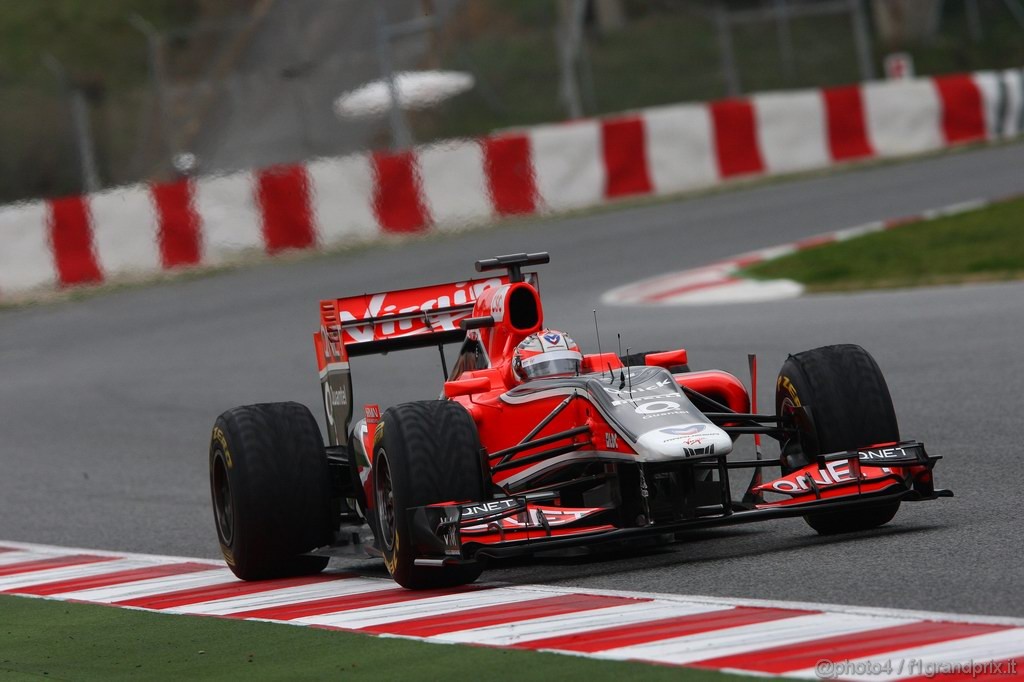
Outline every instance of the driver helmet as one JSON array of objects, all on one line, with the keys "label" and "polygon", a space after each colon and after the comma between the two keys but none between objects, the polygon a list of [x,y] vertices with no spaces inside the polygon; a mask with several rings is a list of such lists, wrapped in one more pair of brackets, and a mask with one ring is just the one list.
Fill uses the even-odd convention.
[{"label": "driver helmet", "polygon": [[565,376],[574,376],[579,374],[583,357],[579,347],[573,339],[563,332],[545,329],[526,337],[516,348],[513,355],[512,366],[514,374],[522,381],[544,377]]}]

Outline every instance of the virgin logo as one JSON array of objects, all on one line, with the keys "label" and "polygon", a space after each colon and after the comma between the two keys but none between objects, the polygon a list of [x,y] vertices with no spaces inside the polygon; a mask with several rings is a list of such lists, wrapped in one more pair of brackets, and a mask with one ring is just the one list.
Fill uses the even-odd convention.
[{"label": "virgin logo", "polygon": [[[459,321],[471,313],[471,306],[485,289],[501,286],[503,280],[498,278],[471,282],[460,282],[408,290],[342,299],[337,303],[345,343],[359,343],[388,338],[395,338],[432,332],[456,330]],[[433,310],[447,310],[443,313],[429,314]],[[376,321],[382,317],[395,317],[384,321]],[[365,321],[363,325],[353,323]]]}]

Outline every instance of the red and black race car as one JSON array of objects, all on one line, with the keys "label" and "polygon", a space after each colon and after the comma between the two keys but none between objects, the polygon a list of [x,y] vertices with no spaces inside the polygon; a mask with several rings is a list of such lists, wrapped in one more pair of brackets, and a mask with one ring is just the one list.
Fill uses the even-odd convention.
[{"label": "red and black race car", "polygon": [[[677,531],[799,515],[820,534],[873,528],[892,520],[901,503],[953,495],[933,487],[932,470],[938,458],[929,456],[921,442],[902,440],[886,383],[874,359],[858,345],[827,346],[789,356],[778,375],[774,413],[756,413],[756,391],[724,371],[689,371],[685,349],[624,356],[611,353],[582,354],[563,334],[545,329],[537,274],[522,269],[550,261],[544,253],[508,255],[475,262],[478,272],[504,271],[479,279],[320,302],[321,329],[314,335],[329,441],[325,447],[317,421],[306,407],[295,403],[255,404],[228,410],[215,421],[209,454],[211,489],[218,536],[225,560],[238,577],[249,580],[322,571],[334,547],[358,541],[357,524],[368,523],[374,538],[364,549],[381,556],[395,581],[409,589],[448,586],[475,581],[489,559],[640,538],[670,538]],[[438,399],[403,403],[384,410],[369,404],[354,424],[350,360],[358,356],[438,346],[444,366],[447,343],[461,346]],[[756,458],[729,458],[737,439],[748,434],[757,439]],[[752,477],[742,499],[733,499],[729,475],[747,469]],[[779,441],[779,457],[761,458],[760,437]],[[523,371],[527,363],[561,370],[538,376]],[[780,477],[763,480],[765,468],[780,469]],[[525,360],[523,348],[532,342],[535,353]]]}]

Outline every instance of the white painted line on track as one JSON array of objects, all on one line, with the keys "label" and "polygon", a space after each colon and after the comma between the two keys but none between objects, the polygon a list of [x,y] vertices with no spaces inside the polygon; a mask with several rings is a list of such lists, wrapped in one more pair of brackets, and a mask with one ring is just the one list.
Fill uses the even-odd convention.
[{"label": "white painted line on track", "polygon": [[145,562],[134,558],[123,560],[111,560],[22,573],[6,576],[0,576],[0,591],[9,591],[37,586],[45,584],[102,575],[119,571],[141,568],[150,565]]},{"label": "white painted line on track", "polygon": [[0,567],[11,564],[25,563],[30,561],[34,561],[46,558],[48,555],[24,551],[14,551],[10,552],[0,553]]},{"label": "white painted line on track", "polygon": [[647,660],[665,663],[684,664],[756,651],[760,649],[782,646],[910,623],[911,619],[884,617],[854,616],[835,613],[814,614],[714,631],[599,652],[598,657],[622,660]]},{"label": "white painted line on track", "polygon": [[552,632],[566,635],[675,617],[726,611],[733,607],[723,605],[719,606],[675,603],[666,601],[652,601],[561,615],[448,633],[431,637],[430,641],[483,644],[497,646],[507,646],[550,637]]},{"label": "white painted line on track", "polygon": [[140,559],[155,563],[205,563],[217,567],[224,567],[224,561],[198,558],[185,558],[167,555],[163,555],[106,550],[88,548],[56,546],[42,544],[0,540],[0,548],[8,547],[45,556],[63,556],[75,554],[85,554],[97,556],[106,556],[118,558],[127,558]]},{"label": "white painted line on track", "polygon": [[208,571],[137,581],[120,585],[59,593],[52,596],[61,599],[102,603],[111,603],[154,596],[178,591],[195,589],[228,582],[235,579],[229,569],[212,569]]},{"label": "white painted line on track", "polygon": [[[926,669],[936,669],[940,664],[951,665],[974,665],[1024,656],[1024,630],[1008,630],[915,648],[889,652],[883,655],[851,660],[851,669],[886,670],[891,668],[894,674],[882,673],[843,675],[843,679],[882,682],[924,676]],[[821,679],[812,669],[789,672],[785,676],[812,679]],[[1016,674],[1024,676],[1024,669]]]},{"label": "white painted line on track", "polygon": [[[524,600],[546,596],[535,592],[529,588],[510,587],[484,590],[473,592],[440,596],[341,612],[307,617],[298,619],[294,622],[352,629],[364,629],[408,620],[425,618],[453,613],[470,609],[515,604]],[[387,586],[394,587],[394,583]]]},{"label": "white painted line on track", "polygon": [[854,615],[888,617],[903,617],[913,620],[927,620],[966,623],[976,623],[1024,627],[1024,618],[982,615],[879,607],[761,599],[684,595],[669,593],[642,593],[610,589],[530,585],[531,590],[563,594],[568,592],[606,596],[633,597],[644,597],[656,600],[663,600],[699,604],[819,611]]},{"label": "white painted line on track", "polygon": [[222,616],[253,610],[306,602],[318,599],[347,595],[363,594],[396,587],[391,582],[377,579],[344,578],[336,581],[321,582],[273,590],[269,589],[258,593],[187,605],[165,609],[169,613]]}]

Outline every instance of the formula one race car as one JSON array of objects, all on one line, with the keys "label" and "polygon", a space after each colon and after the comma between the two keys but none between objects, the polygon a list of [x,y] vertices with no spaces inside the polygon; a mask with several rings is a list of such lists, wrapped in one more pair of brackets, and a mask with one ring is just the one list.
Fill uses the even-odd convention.
[{"label": "formula one race car", "polygon": [[[425,588],[465,584],[478,578],[486,560],[640,538],[669,538],[677,531],[799,515],[821,534],[870,529],[892,520],[901,503],[953,495],[933,487],[932,470],[938,458],[927,455],[923,443],[901,439],[887,385],[874,359],[858,345],[827,346],[789,356],[778,375],[774,414],[757,414],[755,359],[750,394],[739,379],[723,371],[689,371],[685,349],[622,356],[612,353],[583,354],[568,335],[545,328],[537,275],[522,268],[550,261],[544,253],[508,255],[475,262],[477,271],[505,271],[480,279],[320,302],[321,328],[314,336],[330,444],[325,447],[316,420],[307,408],[295,403],[260,404],[231,409],[216,419],[209,456],[212,498],[221,550],[235,575],[246,580],[319,572],[336,546],[359,541],[355,526],[367,522],[373,535],[364,550],[382,557],[393,579],[407,588]],[[401,403],[384,411],[370,404],[354,425],[350,357],[437,345],[445,366],[444,345],[455,343],[461,347],[439,399]],[[758,443],[755,459],[729,459],[737,438],[750,434]],[[753,473],[742,499],[733,499],[729,474],[743,468]],[[778,440],[781,454],[776,459],[761,458],[760,436]],[[763,482],[762,469],[780,468],[781,476]]]}]

